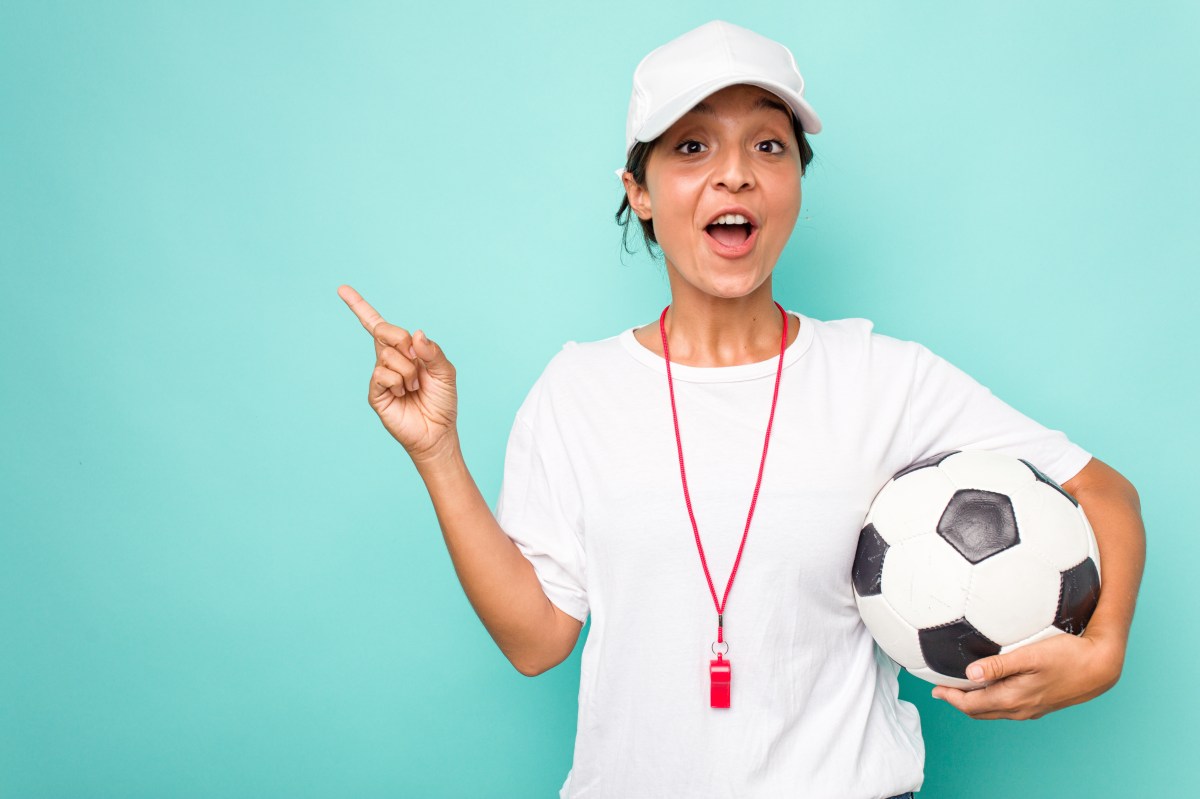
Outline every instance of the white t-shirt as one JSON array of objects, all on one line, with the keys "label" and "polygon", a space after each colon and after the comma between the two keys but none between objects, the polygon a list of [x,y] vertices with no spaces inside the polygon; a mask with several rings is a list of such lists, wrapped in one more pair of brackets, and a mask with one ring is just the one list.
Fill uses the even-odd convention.
[{"label": "white t-shirt", "polygon": [[[922,787],[925,749],[917,709],[898,697],[898,665],[879,649],[858,614],[850,577],[859,534],[873,496],[897,470],[934,453],[963,448],[997,450],[1024,458],[1060,484],[1074,476],[1092,457],[1083,448],[1004,403],[967,374],[918,343],[875,333],[868,319],[819,320],[791,310],[801,321],[797,339],[787,348],[763,477],[746,543],[724,611],[724,632],[732,673],[730,709],[710,707],[709,667],[718,619],[684,499],[664,360],[635,339],[632,328],[600,341],[567,343],[549,362],[518,411],[508,444],[495,518],[533,566],[549,599],[566,613],[591,625],[583,648],[574,757],[560,799],[729,798],[879,799]],[[671,366],[689,494],[717,599],[723,599],[753,496],[779,360],[777,356],[762,362],[724,367]]]}]

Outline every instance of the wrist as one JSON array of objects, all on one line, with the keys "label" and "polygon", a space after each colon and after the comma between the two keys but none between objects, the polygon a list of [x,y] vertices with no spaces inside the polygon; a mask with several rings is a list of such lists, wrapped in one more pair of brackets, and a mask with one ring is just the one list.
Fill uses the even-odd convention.
[{"label": "wrist", "polygon": [[454,470],[464,463],[459,440],[456,431],[449,432],[438,442],[427,450],[417,453],[409,453],[420,475],[427,480]]}]

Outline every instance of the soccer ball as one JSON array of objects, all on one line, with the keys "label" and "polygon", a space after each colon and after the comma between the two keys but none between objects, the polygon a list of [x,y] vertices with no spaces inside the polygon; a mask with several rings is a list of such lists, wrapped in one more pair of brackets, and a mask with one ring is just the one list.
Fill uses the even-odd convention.
[{"label": "soccer ball", "polygon": [[1082,634],[1097,604],[1100,589],[1099,552],[1091,526],[1077,500],[1027,461],[994,451],[956,449],[915,462],[894,475],[874,496],[859,538],[852,573],[853,591],[860,615],[880,648],[913,675],[932,683],[969,690],[985,687],[968,679],[964,670],[971,662],[1056,635]]}]

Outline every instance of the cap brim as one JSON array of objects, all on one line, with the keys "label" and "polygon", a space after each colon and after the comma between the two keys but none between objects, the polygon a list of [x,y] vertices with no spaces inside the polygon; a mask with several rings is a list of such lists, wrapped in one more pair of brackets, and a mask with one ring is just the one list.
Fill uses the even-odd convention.
[{"label": "cap brim", "polygon": [[728,76],[697,87],[665,103],[657,112],[650,116],[634,136],[639,141],[652,141],[664,132],[695,105],[709,95],[725,87],[737,84],[748,84],[758,86],[774,93],[789,106],[799,119],[804,132],[810,135],[819,133],[822,126],[819,118],[810,105],[788,87],[757,76]]}]

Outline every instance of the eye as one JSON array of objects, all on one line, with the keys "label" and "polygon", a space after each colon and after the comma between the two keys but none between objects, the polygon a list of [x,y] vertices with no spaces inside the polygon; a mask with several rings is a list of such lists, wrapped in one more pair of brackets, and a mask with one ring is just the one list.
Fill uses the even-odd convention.
[{"label": "eye", "polygon": [[[759,143],[762,144],[769,144],[773,143],[778,145],[778,150],[768,151],[768,154],[781,154],[787,151],[788,145],[783,140],[777,139],[769,139]],[[675,151],[679,152],[682,148],[686,148],[690,145],[695,145],[698,147],[707,147],[699,141],[689,139],[681,142],[675,147]],[[688,149],[681,153],[684,155],[698,154],[701,150],[693,149]]]}]

